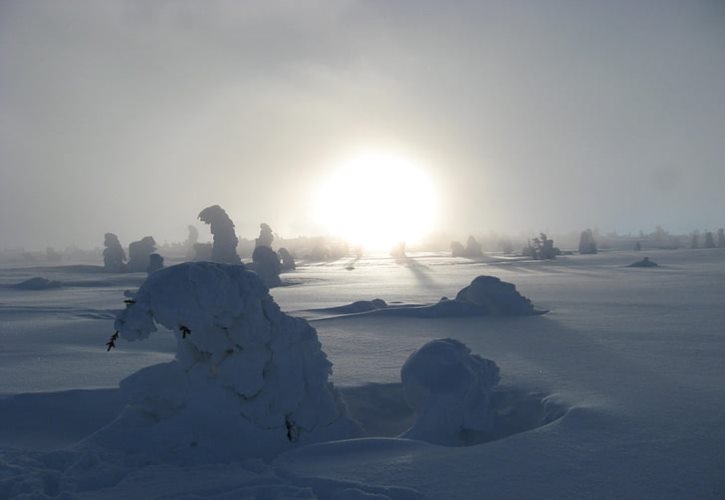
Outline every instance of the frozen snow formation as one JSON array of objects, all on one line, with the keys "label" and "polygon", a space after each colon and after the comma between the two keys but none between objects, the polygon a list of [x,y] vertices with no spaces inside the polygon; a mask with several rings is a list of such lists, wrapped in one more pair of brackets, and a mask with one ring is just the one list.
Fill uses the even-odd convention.
[{"label": "frozen snow formation", "polygon": [[479,258],[483,256],[481,244],[471,235],[469,235],[465,248],[459,241],[451,241],[451,253],[453,257]]},{"label": "frozen snow formation", "polygon": [[370,300],[364,300],[356,301],[350,304],[346,305],[322,309],[318,309],[317,311],[321,311],[342,314],[352,314],[378,310],[387,308],[388,304],[383,299],[377,298]]},{"label": "frozen snow formation", "polygon": [[187,225],[188,233],[187,239],[183,242],[183,246],[186,250],[186,259],[189,260],[193,259],[195,254],[194,248],[198,241],[199,235],[198,231],[195,226],[191,225]]},{"label": "frozen snow formation", "polygon": [[235,232],[234,224],[225,211],[218,205],[213,205],[202,210],[199,214],[198,218],[203,222],[209,224],[213,237],[213,244],[211,258],[213,262],[233,264],[240,264],[241,260],[237,253],[238,239]]},{"label": "frozen snow formation", "polygon": [[104,245],[105,247],[103,251],[104,267],[108,272],[123,272],[127,269],[125,264],[126,256],[117,236],[112,233],[106,233],[104,236]]},{"label": "frozen snow formation", "polygon": [[657,263],[649,259],[649,257],[644,257],[644,258],[629,265],[626,267],[658,267]]},{"label": "frozen snow formation", "polygon": [[150,274],[164,267],[164,259],[159,253],[154,253],[149,256],[149,264],[147,268],[147,273]]},{"label": "frozen snow formation", "polygon": [[116,317],[115,326],[121,338],[132,341],[147,338],[159,325],[174,331],[177,339],[177,353],[174,361],[145,368],[121,381],[121,389],[131,403],[119,418],[92,438],[97,442],[122,449],[160,454],[162,458],[184,462],[200,462],[258,457],[269,458],[297,445],[359,436],[359,427],[350,417],[330,380],[331,365],[322,349],[315,330],[305,320],[283,314],[257,275],[241,265],[195,262],[168,267],[151,274],[134,296],[134,301]]},{"label": "frozen snow formation", "polygon": [[288,271],[296,269],[296,265],[295,260],[293,256],[286,248],[282,247],[277,252],[281,261],[281,271]]},{"label": "frozen snow formation", "polygon": [[150,255],[156,251],[156,243],[153,237],[147,236],[139,240],[129,244],[129,259],[127,267],[129,272],[146,272],[149,266],[150,260]]},{"label": "frozen snow formation", "polygon": [[251,267],[262,279],[269,288],[273,287],[280,286],[282,282],[279,277],[281,270],[280,258],[276,252],[267,246],[257,246],[254,250],[252,256],[253,261]]},{"label": "frozen snow formation", "polygon": [[493,389],[499,381],[499,368],[494,362],[472,353],[465,344],[450,338],[431,341],[412,353],[401,369],[401,377],[406,400],[416,414],[416,421],[402,436],[442,445],[459,446],[477,443],[494,429],[496,415],[492,401]]},{"label": "frozen snow formation", "polygon": [[252,263],[250,267],[259,275],[268,287],[275,287],[281,285],[281,281],[279,277],[281,270],[280,256],[271,247],[274,237],[271,227],[265,223],[260,223],[260,235],[255,241],[255,248],[252,254]]},{"label": "frozen snow formation", "polygon": [[513,283],[501,281],[498,277],[481,275],[475,278],[470,285],[460,290],[454,301],[473,306],[480,314],[501,315],[526,315],[535,314],[536,312],[530,300],[519,293]]},{"label": "frozen snow formation", "polygon": [[592,229],[587,229],[582,232],[580,236],[579,249],[579,254],[597,254],[597,245]]},{"label": "frozen snow formation", "polygon": [[211,261],[212,257],[213,245],[210,243],[195,243],[193,246],[193,261]]},{"label": "frozen snow formation", "polygon": [[273,232],[270,226],[265,223],[260,223],[260,233],[259,237],[255,239],[255,247],[259,247],[262,246],[271,248],[274,237]]},{"label": "frozen snow formation", "polygon": [[381,299],[375,299],[371,301],[358,301],[354,303],[335,307],[319,309],[311,309],[311,311],[341,314],[365,314],[389,316],[432,318],[478,316],[520,316],[544,314],[549,311],[536,309],[529,299],[520,294],[512,283],[505,282],[496,277],[482,275],[475,278],[470,284],[459,291],[453,301],[444,296],[436,304],[394,304],[390,305]]}]

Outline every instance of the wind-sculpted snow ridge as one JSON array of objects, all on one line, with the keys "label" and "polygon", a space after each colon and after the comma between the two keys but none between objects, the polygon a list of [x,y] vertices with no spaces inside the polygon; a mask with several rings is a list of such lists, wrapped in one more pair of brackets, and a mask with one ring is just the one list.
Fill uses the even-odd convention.
[{"label": "wind-sculpted snow ridge", "polygon": [[414,425],[402,436],[438,444],[452,446],[474,444],[483,440],[494,428],[496,416],[492,402],[492,390],[499,380],[499,368],[494,362],[472,353],[465,344],[451,338],[433,340],[412,353],[400,370],[406,400],[417,415]]},{"label": "wind-sculpted snow ridge", "polygon": [[157,329],[157,324],[174,331],[179,344],[175,361],[145,368],[121,381],[121,388],[131,403],[117,420],[91,438],[93,442],[116,448],[153,453],[172,461],[202,462],[253,457],[269,458],[301,444],[359,436],[359,428],[349,416],[329,378],[332,366],[322,349],[315,330],[305,320],[282,313],[258,275],[238,265],[198,262],[177,265],[152,273],[116,319],[115,326],[121,338],[131,341],[144,339]]},{"label": "wind-sculpted snow ridge", "polygon": [[381,299],[375,299],[371,301],[360,301],[342,306],[312,310],[310,311],[336,314],[360,314],[432,318],[439,317],[474,316],[523,316],[544,314],[549,311],[536,309],[529,299],[520,294],[512,283],[505,282],[496,277],[483,275],[475,278],[470,284],[459,291],[453,300],[444,297],[436,304],[404,304],[388,305]]}]

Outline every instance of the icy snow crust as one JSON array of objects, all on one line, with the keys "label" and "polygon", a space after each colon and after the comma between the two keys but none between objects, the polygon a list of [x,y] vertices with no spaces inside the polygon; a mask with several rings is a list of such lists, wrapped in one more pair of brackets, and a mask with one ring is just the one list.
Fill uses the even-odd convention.
[{"label": "icy snow crust", "polygon": [[147,338],[160,325],[175,332],[178,348],[175,361],[142,369],[121,382],[121,390],[132,404],[119,419],[93,437],[93,441],[107,446],[155,453],[176,461],[205,461],[258,457],[269,458],[293,446],[324,440],[356,437],[360,432],[347,413],[329,379],[332,365],[322,350],[315,331],[306,321],[282,313],[257,275],[240,265],[199,262],[176,265],[153,273],[140,288],[129,305],[116,319],[115,326],[122,339],[133,341]]}]

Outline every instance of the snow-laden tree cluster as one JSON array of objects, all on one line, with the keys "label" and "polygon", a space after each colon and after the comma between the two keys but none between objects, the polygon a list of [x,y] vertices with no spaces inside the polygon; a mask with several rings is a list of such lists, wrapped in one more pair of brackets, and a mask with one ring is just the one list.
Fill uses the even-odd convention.
[{"label": "snow-laden tree cluster", "polygon": [[132,403],[122,415],[95,438],[121,448],[160,453],[168,458],[191,461],[273,456],[299,444],[358,436],[358,427],[350,418],[329,378],[332,366],[322,349],[315,330],[305,320],[282,313],[259,277],[242,266],[204,262],[192,262],[165,268],[150,275],[124,310],[116,317],[115,326],[121,338],[132,341],[147,338],[159,325],[175,332],[178,348],[175,361],[146,368],[127,378],[120,385]]},{"label": "snow-laden tree cluster", "polygon": [[465,248],[459,241],[451,241],[451,253],[453,257],[479,258],[483,256],[482,247],[480,243],[471,234],[468,238]]},{"label": "snow-laden tree cluster", "polygon": [[401,369],[401,377],[407,402],[416,413],[416,419],[413,425],[403,436],[442,445],[457,446],[478,443],[493,430],[495,423],[495,411],[491,400],[493,389],[499,381],[499,368],[494,362],[472,353],[465,344],[450,338],[431,341],[412,353]]}]

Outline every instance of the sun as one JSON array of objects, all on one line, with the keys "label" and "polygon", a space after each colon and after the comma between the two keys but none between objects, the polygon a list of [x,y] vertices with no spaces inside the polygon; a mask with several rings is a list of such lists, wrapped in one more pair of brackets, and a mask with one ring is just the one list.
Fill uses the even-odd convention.
[{"label": "sun", "polygon": [[351,244],[361,245],[369,249],[388,250],[402,241],[410,245],[418,242],[434,228],[438,211],[438,197],[431,178],[419,167],[406,157],[388,153],[364,153],[354,157],[337,168],[321,185],[316,195],[314,219],[332,235],[344,238]]}]

